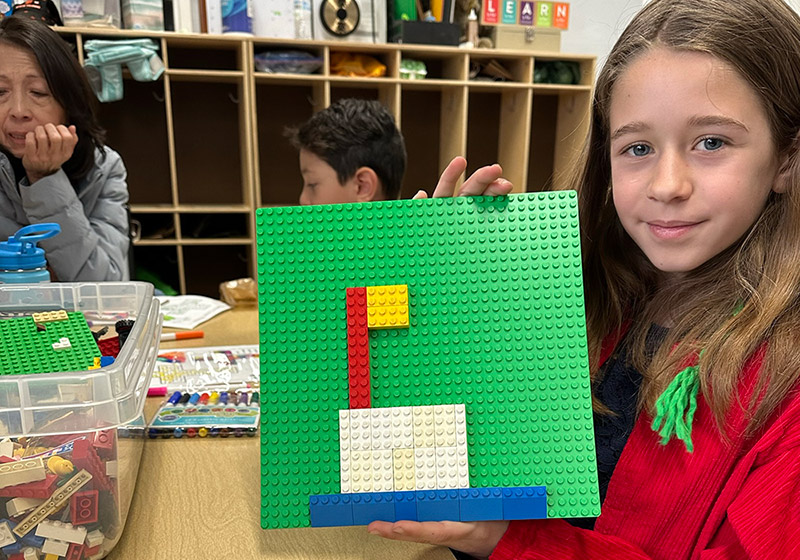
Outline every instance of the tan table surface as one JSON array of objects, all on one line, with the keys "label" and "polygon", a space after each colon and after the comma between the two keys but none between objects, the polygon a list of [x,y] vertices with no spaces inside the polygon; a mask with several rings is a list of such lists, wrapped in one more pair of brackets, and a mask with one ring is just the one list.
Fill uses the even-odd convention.
[{"label": "tan table surface", "polygon": [[[157,559],[173,560],[187,558],[218,559],[411,559],[452,560],[453,556],[447,549],[385,540],[368,534],[364,527],[270,530],[260,529],[259,437],[238,439],[191,439],[146,440],[135,492],[121,541],[107,557],[112,560]],[[177,348],[258,343],[257,309],[232,309],[197,327],[205,331],[205,338],[168,343]],[[157,409],[163,398],[149,398],[145,407],[148,419]]]}]

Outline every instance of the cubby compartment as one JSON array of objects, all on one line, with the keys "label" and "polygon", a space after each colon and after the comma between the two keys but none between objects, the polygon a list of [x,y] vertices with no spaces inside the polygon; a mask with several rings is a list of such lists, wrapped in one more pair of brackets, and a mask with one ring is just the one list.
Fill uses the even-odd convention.
[{"label": "cubby compartment", "polygon": [[407,164],[400,198],[410,198],[421,189],[431,194],[438,180],[441,159],[439,143],[435,141],[436,135],[442,126],[442,116],[441,109],[443,95],[441,91],[429,90],[409,90],[402,93],[402,105],[400,127],[403,133],[407,154]]},{"label": "cubby compartment", "polygon": [[154,243],[165,240],[175,240],[176,236],[175,215],[171,212],[149,212],[131,211],[131,226],[134,231],[136,242],[141,244]]},{"label": "cubby compartment", "polygon": [[163,80],[152,82],[139,82],[132,80],[124,80],[124,99],[117,102],[99,104],[99,119],[101,124],[107,131],[107,144],[121,155],[127,171],[127,181],[131,204],[172,204],[172,198],[170,164],[170,153],[167,130],[164,85]]},{"label": "cubby compartment", "polygon": [[[400,63],[402,68],[402,60],[407,59],[423,62],[425,66],[426,74],[424,79],[429,80],[443,80],[462,81],[466,79],[467,75],[467,56],[464,54],[439,50],[435,48],[428,50],[418,49],[403,49],[400,53]],[[398,74],[399,77],[403,78],[402,74]]]},{"label": "cubby compartment", "polygon": [[249,217],[246,213],[222,213],[194,212],[192,213],[183,213],[180,217],[182,240],[193,239],[236,239],[247,242],[249,235],[248,227]]},{"label": "cubby compartment", "polygon": [[302,184],[298,160],[298,153],[285,136],[285,132],[288,127],[299,126],[324,107],[324,96],[321,88],[314,85],[288,85],[257,81],[255,91],[256,112],[257,118],[258,164],[260,179],[260,204],[269,206],[297,204],[300,195]]},{"label": "cubby compartment", "polygon": [[196,83],[189,81],[172,81],[171,86],[176,168],[179,203],[184,204],[243,204],[245,199],[242,172],[242,132],[243,128],[242,88],[234,83]]},{"label": "cubby compartment", "polygon": [[219,298],[219,284],[225,281],[251,276],[249,264],[250,245],[192,245],[182,247],[185,264],[186,289],[187,293],[204,295],[215,298]]},{"label": "cubby compartment", "polygon": [[484,53],[474,53],[470,55],[469,76],[470,81],[532,83],[532,74],[533,61],[530,57],[510,56],[503,56],[488,51]]},{"label": "cubby compartment", "polygon": [[168,40],[167,64],[169,69],[241,71],[241,42],[235,41],[216,40],[212,43],[204,41],[182,41],[178,39]]},{"label": "cubby compartment", "polygon": [[134,257],[134,272],[133,279],[150,282],[159,290],[168,295],[181,292],[180,271],[180,265],[178,255],[178,248],[174,246],[153,246],[136,244],[133,251]]},{"label": "cubby compartment", "polygon": [[[386,70],[384,75],[379,77],[372,76],[371,79],[397,78],[398,74],[399,53],[395,50],[386,50],[375,48],[363,48],[367,45],[349,44],[338,44],[330,47],[329,56],[329,74],[333,77],[345,77],[335,72],[334,69],[336,62],[342,55],[349,59],[357,55],[361,55],[373,58],[385,66]],[[360,76],[353,75],[348,77],[359,78]]]}]

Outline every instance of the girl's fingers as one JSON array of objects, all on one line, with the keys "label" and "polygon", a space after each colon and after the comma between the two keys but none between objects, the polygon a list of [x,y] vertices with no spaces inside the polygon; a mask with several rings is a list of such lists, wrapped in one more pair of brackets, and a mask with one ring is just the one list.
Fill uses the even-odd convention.
[{"label": "girl's fingers", "polygon": [[[459,193],[460,196],[469,196],[490,195],[490,188],[505,194],[510,191],[510,183],[504,179],[501,179],[502,172],[502,168],[498,163],[493,165],[481,167],[477,170],[464,182]],[[497,189],[501,183],[495,184],[499,181],[509,184],[508,191],[502,192],[503,188]]]},{"label": "girl's fingers", "polygon": [[507,528],[509,522],[503,521],[479,522],[426,522],[400,521],[393,523],[375,521],[368,526],[368,532],[390,539],[417,542],[450,547],[478,557],[488,557]]}]

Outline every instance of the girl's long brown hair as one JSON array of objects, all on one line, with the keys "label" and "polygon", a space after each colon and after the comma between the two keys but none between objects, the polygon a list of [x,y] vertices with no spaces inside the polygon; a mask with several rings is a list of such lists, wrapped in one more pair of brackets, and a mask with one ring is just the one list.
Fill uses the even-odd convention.
[{"label": "girl's long brown hair", "polygon": [[[757,430],[796,386],[800,377],[800,165],[798,154],[800,115],[800,18],[781,0],[709,0],[700,3],[682,0],[653,0],[634,19],[617,42],[599,74],[592,104],[590,132],[580,160],[566,186],[578,185],[582,227],[587,324],[593,380],[599,377],[598,359],[602,339],[630,319],[633,362],[644,375],[640,405],[652,413],[655,402],[673,378],[688,355],[705,348],[700,364],[701,389],[725,437],[725,418],[733,406],[742,406],[747,412],[747,433]],[[743,238],[666,290],[658,290],[658,272],[621,227],[611,196],[609,106],[615,84],[632,60],[654,47],[705,53],[729,63],[753,87],[768,117],[776,153],[782,163],[780,178],[787,190],[770,195],[761,216]],[[753,398],[740,399],[741,375],[744,362],[767,341],[765,360]],[[668,336],[651,360],[645,357],[645,338],[648,328],[665,308],[674,319]]]}]

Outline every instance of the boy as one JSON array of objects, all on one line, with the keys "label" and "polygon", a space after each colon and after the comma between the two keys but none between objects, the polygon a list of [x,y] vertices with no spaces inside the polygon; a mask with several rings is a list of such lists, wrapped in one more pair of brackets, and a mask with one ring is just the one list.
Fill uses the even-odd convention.
[{"label": "boy", "polygon": [[316,114],[299,127],[288,129],[287,135],[294,146],[298,148],[303,185],[299,203],[303,205],[394,200],[398,198],[406,165],[406,152],[403,138],[390,112],[379,102],[360,99],[342,99]]}]

